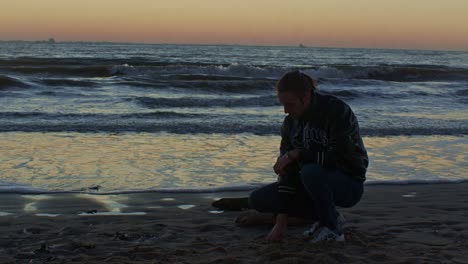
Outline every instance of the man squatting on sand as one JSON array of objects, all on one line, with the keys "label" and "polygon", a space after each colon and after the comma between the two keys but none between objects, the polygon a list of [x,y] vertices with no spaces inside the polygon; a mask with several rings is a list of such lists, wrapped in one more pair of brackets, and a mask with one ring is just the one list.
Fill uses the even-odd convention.
[{"label": "man squatting on sand", "polygon": [[311,237],[311,242],[317,242],[330,240],[344,241],[344,234],[341,225],[345,222],[343,216],[336,210],[336,206],[347,208],[352,207],[360,201],[363,193],[363,185],[368,164],[368,156],[359,132],[358,121],[350,107],[338,98],[316,92],[316,82],[309,76],[299,71],[295,71],[285,74],[277,83],[276,88],[279,101],[283,106],[286,114],[281,130],[280,155],[273,168],[278,177],[278,181],[253,191],[249,198],[249,207],[260,212],[272,212],[276,214],[275,225],[266,237],[268,241],[280,241],[286,232],[288,223],[288,217],[296,217],[316,221],[304,234]]}]

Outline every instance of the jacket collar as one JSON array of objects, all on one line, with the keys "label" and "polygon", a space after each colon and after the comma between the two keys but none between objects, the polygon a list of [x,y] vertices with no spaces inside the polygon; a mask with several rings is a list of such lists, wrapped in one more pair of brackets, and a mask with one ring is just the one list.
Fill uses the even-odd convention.
[{"label": "jacket collar", "polygon": [[318,96],[316,92],[315,91],[312,95],[310,104],[303,117],[303,119],[312,119],[318,116],[320,112],[318,100]]}]

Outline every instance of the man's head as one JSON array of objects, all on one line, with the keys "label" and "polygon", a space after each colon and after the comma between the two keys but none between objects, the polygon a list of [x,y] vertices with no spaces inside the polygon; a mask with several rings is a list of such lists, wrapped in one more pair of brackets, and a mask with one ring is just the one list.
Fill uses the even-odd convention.
[{"label": "man's head", "polygon": [[302,117],[310,106],[311,99],[315,93],[316,87],[315,81],[307,75],[299,71],[294,71],[286,73],[277,83],[276,86],[277,94],[279,101],[283,106],[284,112],[288,114],[294,118],[298,118]]}]

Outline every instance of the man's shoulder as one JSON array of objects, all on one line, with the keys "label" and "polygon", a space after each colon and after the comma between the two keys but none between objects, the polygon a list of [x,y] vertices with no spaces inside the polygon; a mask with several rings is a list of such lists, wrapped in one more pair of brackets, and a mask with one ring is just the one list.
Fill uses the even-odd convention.
[{"label": "man's shoulder", "polygon": [[345,102],[339,98],[333,95],[325,94],[318,92],[316,94],[319,103],[321,107],[328,109],[330,113],[341,113],[346,112],[351,110],[351,107]]}]

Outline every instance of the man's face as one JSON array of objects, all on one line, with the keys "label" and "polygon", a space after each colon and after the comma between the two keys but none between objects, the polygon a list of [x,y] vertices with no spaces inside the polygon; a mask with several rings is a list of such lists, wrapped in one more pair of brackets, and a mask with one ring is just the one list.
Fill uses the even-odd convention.
[{"label": "man's face", "polygon": [[310,92],[305,95],[301,97],[292,93],[288,92],[280,92],[282,93],[278,93],[278,97],[279,101],[283,106],[284,110],[284,112],[293,118],[297,119],[303,116],[308,108],[310,104]]}]

